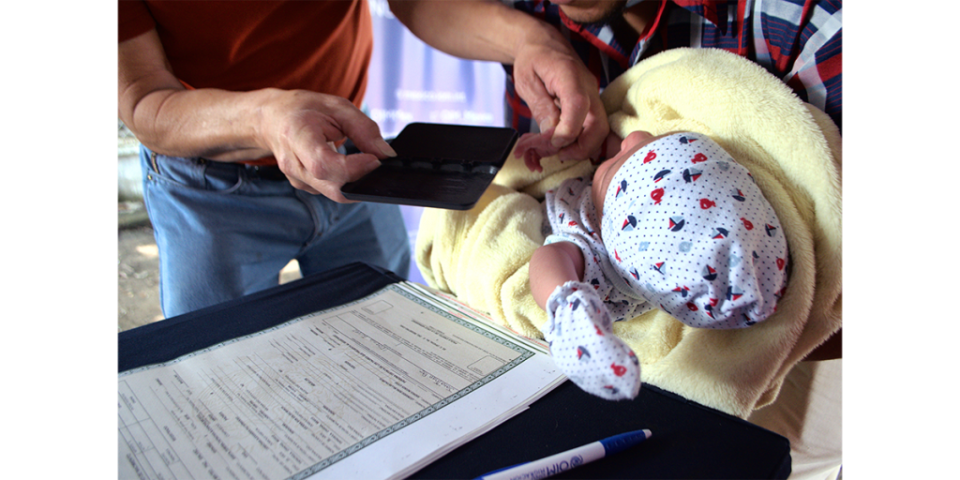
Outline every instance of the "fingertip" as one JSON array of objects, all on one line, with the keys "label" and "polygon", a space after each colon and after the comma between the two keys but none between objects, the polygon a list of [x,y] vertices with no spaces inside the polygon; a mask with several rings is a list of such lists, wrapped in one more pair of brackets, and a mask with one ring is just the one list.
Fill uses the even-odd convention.
[{"label": "fingertip", "polygon": [[321,193],[323,195],[333,201],[340,204],[359,203],[355,200],[350,200],[343,196],[339,189],[334,192],[329,194],[325,194]]},{"label": "fingertip", "polygon": [[398,156],[397,152],[383,139],[379,139],[376,143],[378,150],[384,155],[388,157],[394,157]]},{"label": "fingertip", "polygon": [[547,132],[553,128],[556,123],[556,119],[551,116],[545,119],[541,122],[539,122],[539,127],[541,132]]},{"label": "fingertip", "polygon": [[344,204],[360,203],[356,200],[351,200],[346,198],[341,195],[343,194],[338,192],[337,198],[330,198],[337,203]]},{"label": "fingertip", "polygon": [[570,128],[565,125],[558,126],[551,139],[551,145],[555,148],[562,148],[570,144],[575,139],[576,135],[572,132]]}]

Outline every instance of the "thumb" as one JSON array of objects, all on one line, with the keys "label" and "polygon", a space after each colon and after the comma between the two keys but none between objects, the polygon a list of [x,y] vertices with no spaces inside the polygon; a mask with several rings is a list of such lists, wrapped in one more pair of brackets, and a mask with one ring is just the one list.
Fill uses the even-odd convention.
[{"label": "thumb", "polygon": [[353,203],[342,195],[340,189],[344,184],[358,180],[381,165],[380,161],[372,154],[361,153],[349,155],[334,154],[340,159],[331,159],[325,170],[332,174],[324,178],[306,176],[303,181],[314,190],[338,203]]},{"label": "thumb", "polygon": [[561,112],[556,101],[547,91],[539,81],[534,84],[539,88],[533,88],[523,100],[526,102],[531,112],[532,117],[537,123],[541,132],[546,132],[552,130],[557,124],[561,116]]}]

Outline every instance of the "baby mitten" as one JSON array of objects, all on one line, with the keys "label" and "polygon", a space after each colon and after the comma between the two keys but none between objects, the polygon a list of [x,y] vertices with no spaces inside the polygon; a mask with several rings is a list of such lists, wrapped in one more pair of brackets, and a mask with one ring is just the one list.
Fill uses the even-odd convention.
[{"label": "baby mitten", "polygon": [[586,392],[610,400],[633,399],[638,393],[641,385],[639,361],[632,350],[621,340],[613,334],[610,315],[593,287],[585,283],[570,281],[556,288],[549,297],[546,306],[548,320],[542,328],[545,338],[550,345],[551,354],[556,364],[566,376]]}]

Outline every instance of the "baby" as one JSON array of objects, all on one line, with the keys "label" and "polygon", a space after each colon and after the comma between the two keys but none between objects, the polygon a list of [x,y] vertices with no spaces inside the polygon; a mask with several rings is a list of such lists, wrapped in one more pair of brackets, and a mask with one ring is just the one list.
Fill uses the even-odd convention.
[{"label": "baby", "polygon": [[[746,169],[706,135],[686,132],[656,136],[637,130],[622,140],[619,153],[598,166],[592,179],[571,178],[546,194],[545,205],[551,232],[532,257],[529,268],[531,292],[538,305],[548,313],[548,320],[541,329],[559,368],[584,391],[610,400],[635,398],[641,385],[639,361],[633,351],[612,333],[612,322],[631,319],[656,307],[691,327],[724,329],[749,327],[773,314],[786,282],[787,244],[776,215]],[[533,140],[518,143],[518,152],[531,170],[538,171],[540,156]]]}]

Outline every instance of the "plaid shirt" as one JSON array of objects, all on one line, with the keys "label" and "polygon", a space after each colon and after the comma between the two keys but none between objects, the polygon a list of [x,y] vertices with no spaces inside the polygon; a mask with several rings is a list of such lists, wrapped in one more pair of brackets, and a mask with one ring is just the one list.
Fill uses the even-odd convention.
[{"label": "plaid shirt", "polygon": [[[785,82],[802,100],[824,110],[842,129],[842,0],[664,0],[657,18],[634,45],[617,42],[609,25],[580,25],[567,18],[557,6],[543,0],[502,0],[508,5],[531,14],[559,28],[603,88],[638,61],[665,50],[683,47],[724,49],[754,61]],[[515,94],[511,66],[505,66],[507,73],[506,104],[505,113],[507,122],[520,132],[538,131],[528,106]]]}]

